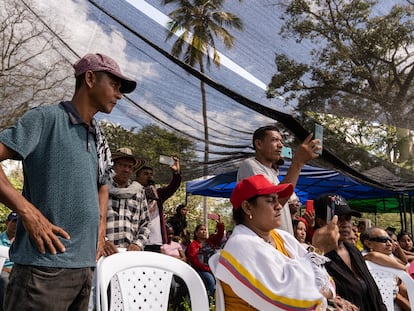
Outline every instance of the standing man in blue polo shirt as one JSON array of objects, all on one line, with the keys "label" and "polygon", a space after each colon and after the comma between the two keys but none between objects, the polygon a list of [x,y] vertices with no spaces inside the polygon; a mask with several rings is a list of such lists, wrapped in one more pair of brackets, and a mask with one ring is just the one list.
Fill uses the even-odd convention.
[{"label": "standing man in blue polo shirt", "polygon": [[103,133],[94,121],[94,116],[97,112],[110,113],[122,94],[132,92],[136,86],[136,82],[124,76],[116,62],[108,56],[101,54],[87,54],[74,65],[76,81],[75,90],[72,100],[55,105],[43,106],[28,111],[15,125],[0,132],[0,161],[7,159],[15,159],[23,161],[24,179],[24,186],[22,194],[15,190],[5,175],[4,171],[0,168],[0,201],[19,215],[15,240],[11,247],[10,259],[14,262],[4,304],[5,310],[75,310],[80,311],[87,310],[91,287],[92,269],[96,264],[96,259],[101,256],[105,239],[107,205],[108,201],[108,185],[113,176],[111,154]]}]

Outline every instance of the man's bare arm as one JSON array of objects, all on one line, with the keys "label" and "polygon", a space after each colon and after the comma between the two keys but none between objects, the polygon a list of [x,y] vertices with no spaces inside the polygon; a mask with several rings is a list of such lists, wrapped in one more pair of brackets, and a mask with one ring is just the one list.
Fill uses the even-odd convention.
[{"label": "man's bare arm", "polygon": [[[317,139],[312,140],[312,134],[310,134],[303,142],[302,144],[298,146],[296,150],[290,166],[282,182],[283,183],[292,183],[294,187],[296,186],[300,173],[302,169],[305,164],[319,156],[315,151],[322,149],[318,144],[321,140]],[[289,198],[284,198],[280,200],[280,201],[283,206],[287,202]]]},{"label": "man's bare arm", "polygon": [[106,231],[106,221],[108,204],[109,196],[109,189],[108,185],[101,185],[98,191],[99,207],[100,215],[100,219],[98,231],[98,240],[97,247],[96,260],[97,260],[103,255],[104,251]]},{"label": "man's bare arm", "polygon": [[[57,236],[60,236],[66,239],[70,239],[69,234],[61,228],[52,224],[36,207],[23,197],[21,193],[14,188],[8,179],[0,164],[0,201],[19,215],[26,230],[37,246],[41,254],[45,254],[46,248],[50,253],[55,254],[58,252],[65,252],[65,247]],[[15,152],[0,142],[0,163],[4,160],[14,158]]]}]

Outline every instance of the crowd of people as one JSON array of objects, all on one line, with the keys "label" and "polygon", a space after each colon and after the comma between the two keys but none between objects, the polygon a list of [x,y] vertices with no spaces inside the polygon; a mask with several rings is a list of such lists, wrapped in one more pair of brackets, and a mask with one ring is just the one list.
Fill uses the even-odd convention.
[{"label": "crowd of people", "polygon": [[[360,218],[361,214],[350,208],[345,199],[335,194],[326,194],[314,199],[312,207],[302,214],[302,204],[294,191],[302,166],[319,156],[321,150],[320,141],[309,135],[296,150],[286,176],[280,183],[278,167],[282,164],[283,138],[276,126],[264,126],[257,129],[252,138],[254,156],[243,161],[238,169],[237,182],[231,196],[234,228],[225,229],[219,215],[215,218],[216,230],[210,234],[205,224],[198,224],[191,239],[186,216],[190,208],[185,204],[178,205],[174,215],[168,218],[164,215],[164,202],[176,192],[182,180],[179,158],[174,157],[170,168],[172,176],[169,184],[162,187],[154,183],[154,171],[147,160],[136,157],[128,146],[111,151],[104,134],[94,119],[96,112],[110,113],[118,100],[136,88],[136,82],[122,74],[118,64],[111,58],[102,54],[88,54],[74,64],[76,83],[72,100],[29,110],[15,125],[0,132],[0,160],[15,159],[23,161],[24,177],[23,194],[16,191],[0,166],[0,201],[12,210],[6,221],[7,230],[0,235],[0,243],[10,248],[10,259],[4,266],[1,274],[0,303],[4,310],[88,310],[93,282],[93,271],[98,259],[121,251],[150,251],[172,256],[191,265],[204,282],[208,294],[212,300],[217,282],[221,284],[226,310],[344,310],[377,311],[386,310],[381,290],[365,262],[369,262],[409,272],[414,256],[412,237],[409,233],[383,229],[361,222],[356,229],[352,217]],[[395,297],[395,305],[403,310],[410,310],[407,292],[403,284],[397,278],[392,289]],[[171,300],[180,308],[179,299],[186,296],[187,288],[180,278],[174,276],[171,288]],[[60,298],[55,304],[51,304],[51,296]]]}]

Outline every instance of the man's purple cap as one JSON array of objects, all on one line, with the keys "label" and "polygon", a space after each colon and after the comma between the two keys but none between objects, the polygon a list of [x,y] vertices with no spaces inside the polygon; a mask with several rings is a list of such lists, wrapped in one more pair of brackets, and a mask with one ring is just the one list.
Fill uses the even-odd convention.
[{"label": "man's purple cap", "polygon": [[73,65],[73,67],[75,70],[75,78],[87,71],[102,71],[107,72],[119,78],[121,83],[120,93],[129,93],[133,92],[137,85],[135,81],[127,77],[122,74],[120,68],[116,62],[111,58],[103,54],[98,53],[94,54],[91,53],[87,54]]}]

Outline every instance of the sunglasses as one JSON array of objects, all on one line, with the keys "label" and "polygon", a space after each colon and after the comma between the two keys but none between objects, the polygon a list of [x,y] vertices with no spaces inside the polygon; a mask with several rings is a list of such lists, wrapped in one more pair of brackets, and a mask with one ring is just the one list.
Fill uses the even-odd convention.
[{"label": "sunglasses", "polygon": [[388,242],[392,243],[393,241],[390,237],[386,236],[381,236],[377,237],[372,237],[367,240],[375,242],[384,243]]}]

